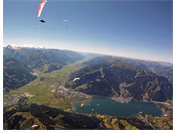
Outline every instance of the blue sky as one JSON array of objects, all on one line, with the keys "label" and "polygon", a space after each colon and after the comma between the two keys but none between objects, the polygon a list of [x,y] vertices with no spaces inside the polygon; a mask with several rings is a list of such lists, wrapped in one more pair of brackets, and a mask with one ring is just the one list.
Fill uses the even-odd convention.
[{"label": "blue sky", "polygon": [[[172,47],[172,1],[151,1],[147,0],[135,1],[130,0],[122,1],[98,1],[100,0],[92,1],[70,1],[48,0],[39,19],[37,16],[38,5],[42,0],[3,0],[3,46],[10,45],[27,46],[35,46],[52,47],[60,49],[66,49],[78,51],[101,53],[142,59],[165,61],[173,62]],[[63,19],[69,19],[71,22],[63,23]],[[40,19],[44,19],[46,23],[39,22]],[[34,29],[38,26],[37,30]]]}]

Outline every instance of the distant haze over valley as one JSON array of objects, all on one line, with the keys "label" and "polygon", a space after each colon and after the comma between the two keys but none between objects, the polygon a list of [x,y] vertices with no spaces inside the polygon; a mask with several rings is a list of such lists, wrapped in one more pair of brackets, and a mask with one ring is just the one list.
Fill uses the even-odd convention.
[{"label": "distant haze over valley", "polygon": [[122,54],[111,53],[110,51],[110,53],[108,52],[105,53],[104,51],[100,52],[102,51],[95,51],[79,50],[81,49],[77,50],[75,48],[73,49],[60,48],[56,47],[46,47],[39,45],[41,46],[38,46],[30,44],[16,45],[18,44],[12,44],[10,45],[4,45],[4,47],[10,46],[15,49],[16,48],[29,48],[44,49],[52,49],[67,50],[77,52],[92,54],[104,55],[111,56],[126,58],[138,60],[150,61],[154,61],[162,63],[166,65],[167,64],[169,66],[171,66],[171,63],[173,66],[173,61],[171,60],[163,59],[165,60],[161,59],[152,59],[152,56],[151,58],[143,57],[140,58],[140,56],[129,56],[125,54],[124,55]]}]

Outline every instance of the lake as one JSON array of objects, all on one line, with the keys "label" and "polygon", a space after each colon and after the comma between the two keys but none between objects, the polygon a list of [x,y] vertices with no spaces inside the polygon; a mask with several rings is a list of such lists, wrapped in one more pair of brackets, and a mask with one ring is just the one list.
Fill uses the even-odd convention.
[{"label": "lake", "polygon": [[[150,102],[138,102],[132,101],[128,103],[124,103],[116,102],[109,98],[101,97],[95,97],[95,96],[90,99],[85,100],[81,101],[74,101],[72,104],[73,109],[75,112],[89,114],[87,113],[95,112],[99,114],[112,115],[119,116],[123,116],[125,117],[130,116],[137,113],[142,112],[155,116],[157,116],[161,115],[162,112],[161,111],[154,103]],[[82,103],[84,104],[82,105],[84,106],[80,107]]]}]

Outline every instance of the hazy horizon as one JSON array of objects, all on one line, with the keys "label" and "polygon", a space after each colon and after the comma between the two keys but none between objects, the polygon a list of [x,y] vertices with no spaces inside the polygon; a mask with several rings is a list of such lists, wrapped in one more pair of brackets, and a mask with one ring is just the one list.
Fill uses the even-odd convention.
[{"label": "hazy horizon", "polygon": [[[123,58],[127,58],[137,60],[151,61],[152,63],[152,61],[155,62],[162,62],[169,63],[173,64],[173,62],[166,61],[156,60],[143,59],[134,57],[129,57],[116,55],[108,54],[94,52],[82,51],[73,50],[69,49],[62,49],[53,47],[49,47],[35,46],[31,45],[33,46],[29,45],[24,44],[26,45],[18,45],[14,44],[10,45],[9,43],[10,46],[15,47],[27,48],[31,48],[46,49],[52,49],[63,50],[67,50],[77,52],[83,53],[94,54],[98,54],[108,56],[113,56]],[[9,45],[5,45],[2,47],[6,47]]]}]

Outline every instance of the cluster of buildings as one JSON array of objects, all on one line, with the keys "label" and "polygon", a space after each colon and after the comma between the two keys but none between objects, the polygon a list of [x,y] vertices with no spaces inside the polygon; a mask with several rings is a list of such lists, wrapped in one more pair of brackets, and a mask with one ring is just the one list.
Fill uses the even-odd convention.
[{"label": "cluster of buildings", "polygon": [[52,89],[51,91],[57,96],[61,97],[65,97],[67,99],[75,98],[76,97],[83,98],[87,98],[91,97],[89,96],[88,95],[81,92],[76,91],[72,90],[70,90],[61,85],[62,86],[60,86],[57,88]]}]

